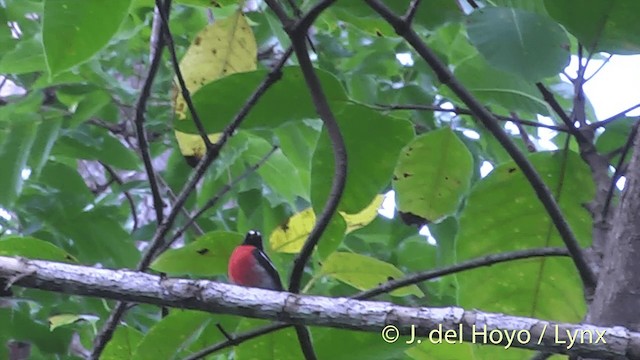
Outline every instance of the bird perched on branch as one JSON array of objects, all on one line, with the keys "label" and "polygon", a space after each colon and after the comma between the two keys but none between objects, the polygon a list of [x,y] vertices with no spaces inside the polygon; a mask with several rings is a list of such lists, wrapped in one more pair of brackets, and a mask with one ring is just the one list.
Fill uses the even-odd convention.
[{"label": "bird perched on branch", "polygon": [[251,230],[247,234],[242,244],[235,248],[230,257],[228,268],[228,275],[231,282],[237,285],[282,291],[283,289],[279,275],[273,264],[264,251],[262,241],[262,237],[259,232]]}]

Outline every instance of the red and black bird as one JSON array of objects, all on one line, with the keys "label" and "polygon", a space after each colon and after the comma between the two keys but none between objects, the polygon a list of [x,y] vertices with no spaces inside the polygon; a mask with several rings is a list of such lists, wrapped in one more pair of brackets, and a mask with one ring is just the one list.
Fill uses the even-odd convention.
[{"label": "red and black bird", "polygon": [[262,241],[262,237],[259,232],[251,230],[247,234],[242,244],[235,248],[230,257],[228,268],[228,275],[231,282],[237,285],[282,291],[283,289],[279,275],[273,264],[264,251]]}]

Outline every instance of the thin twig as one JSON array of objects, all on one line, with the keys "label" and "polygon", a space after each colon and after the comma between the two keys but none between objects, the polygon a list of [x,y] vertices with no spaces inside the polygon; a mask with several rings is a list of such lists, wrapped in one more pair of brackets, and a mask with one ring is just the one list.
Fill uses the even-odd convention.
[{"label": "thin twig", "polygon": [[274,145],[271,150],[266,154],[256,163],[245,170],[242,174],[231,181],[218,190],[216,194],[192,216],[189,216],[187,222],[174,234],[172,239],[161,247],[159,251],[161,253],[170,247],[188,228],[197,219],[205,212],[215,206],[220,199],[242,180],[259,169],[279,147]]},{"label": "thin twig", "polygon": [[414,48],[418,53],[431,67],[438,76],[439,80],[450,88],[469,108],[490,132],[494,135],[520,168],[548,213],[570,253],[588,294],[592,293],[596,284],[596,278],[571,228],[567,222],[553,196],[545,183],[526,157],[519,150],[492,115],[452,74],[446,65],[442,63],[438,56],[427,46],[419,35],[399,17],[378,0],[365,0],[369,5],[392,25],[398,34],[404,37]]},{"label": "thin twig", "polygon": [[375,288],[355,294],[350,298],[359,299],[368,299],[372,297],[393,291],[400,288],[416,284],[421,282],[464,271],[511,261],[537,257],[560,256],[569,256],[569,252],[563,248],[544,247],[532,249],[520,250],[489,255],[468,260],[461,263],[439,269],[425,271],[412,274],[401,279],[389,281]]},{"label": "thin twig", "polygon": [[[536,152],[536,147],[534,143],[529,136],[521,122],[517,121],[515,122],[514,122],[517,128],[518,128],[519,134],[525,145],[530,153]],[[516,114],[512,112],[511,114],[514,119],[518,119],[517,114]]]},{"label": "thin twig", "polygon": [[[163,203],[152,162],[145,130],[144,128],[146,105],[151,93],[151,88],[158,71],[161,62],[163,49],[165,45],[161,35],[157,34],[159,36],[156,48],[151,63],[135,108],[135,126],[138,145],[143,161],[145,169],[149,182],[153,200],[154,208],[156,215],[156,220],[158,224],[163,223],[164,209],[164,203]],[[165,5],[167,9],[170,9],[171,0],[166,0]]]},{"label": "thin twig", "polygon": [[[417,104],[376,104],[375,106],[381,109],[388,110],[408,110],[425,111],[444,112],[448,112],[460,115],[473,115],[473,113],[468,109],[457,107],[450,109],[437,106]],[[546,124],[517,118],[504,116],[493,114],[496,119],[503,121],[508,121],[519,124],[529,126],[545,128],[561,132],[568,132],[567,128],[564,126]]]},{"label": "thin twig", "polygon": [[634,124],[631,129],[630,133],[624,146],[621,153],[618,163],[615,168],[615,171],[610,183],[603,209],[603,218],[607,217],[614,192],[616,184],[620,177],[622,172],[624,162],[632,147],[637,134],[640,123],[640,118]]},{"label": "thin twig", "polygon": [[555,98],[555,96],[541,83],[536,83],[535,85],[543,96],[544,99],[554,111],[558,115],[565,125],[569,133],[575,136],[579,143],[588,141],[581,132],[578,131],[573,122]]},{"label": "thin twig", "polygon": [[638,108],[640,108],[640,103],[632,106],[608,118],[604,120],[592,123],[588,125],[590,128],[595,129],[602,127],[604,127],[610,123],[624,117],[627,113],[634,110]]},{"label": "thin twig", "polygon": [[192,116],[192,118],[201,137],[207,149],[210,150],[213,144],[211,142],[204,127],[192,101],[191,96],[181,71],[176,53],[172,34],[169,27],[168,18],[168,10],[165,12],[160,5],[162,0],[155,0],[156,6],[161,19],[162,27],[166,44],[170,54],[175,74],[178,81],[182,96]]},{"label": "thin twig", "polygon": [[[158,180],[164,188],[166,193],[170,199],[171,204],[175,203],[177,197],[169,185],[163,180],[161,176],[158,176]],[[190,225],[198,236],[204,235],[204,232],[194,220]],[[190,218],[190,214],[187,209],[183,206],[181,209],[182,214],[187,218]]]},{"label": "thin twig", "polygon": [[[135,203],[131,194],[127,191],[122,191],[128,202],[130,206],[133,223],[133,231],[137,230],[139,222],[138,223],[137,209]],[[115,170],[108,165],[102,162],[99,162],[105,169],[110,175],[113,180],[120,186],[124,185],[124,183]]]},{"label": "thin twig", "polygon": [[403,18],[406,23],[411,24],[416,14],[421,1],[419,0],[412,0]]},{"label": "thin twig", "polygon": [[[562,248],[539,248],[535,249],[519,250],[515,251],[489,255],[468,260],[461,263],[437,269],[429,270],[409,275],[403,278],[389,281],[377,287],[352,295],[350,298],[362,300],[367,299],[408,286],[415,285],[421,282],[431,280],[465,271],[511,261],[527,259],[536,257],[565,256],[569,256],[568,250]],[[275,323],[243,333],[231,336],[231,340],[223,341],[203,349],[196,353],[182,360],[196,360],[231,346],[235,346],[259,336],[291,326],[290,324]]]},{"label": "thin twig", "polygon": [[588,82],[590,80],[602,70],[608,62],[612,59],[613,55],[614,54],[610,54],[597,69],[596,69],[594,73],[589,76],[590,77],[585,78],[584,83]]}]

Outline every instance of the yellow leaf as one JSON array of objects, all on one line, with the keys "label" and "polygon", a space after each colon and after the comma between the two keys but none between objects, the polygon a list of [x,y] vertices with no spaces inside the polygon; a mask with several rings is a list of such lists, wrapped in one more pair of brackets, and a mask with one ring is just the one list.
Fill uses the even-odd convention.
[{"label": "yellow leaf", "polygon": [[100,319],[97,316],[91,315],[65,314],[61,314],[52,316],[48,319],[50,327],[50,331],[52,331],[56,328],[62,326],[68,325],[82,321],[87,321],[93,323],[98,322],[96,321]]},{"label": "yellow leaf", "polygon": [[378,210],[382,204],[384,197],[383,195],[377,195],[369,205],[364,209],[358,213],[354,214],[347,214],[341,211],[340,213],[346,221],[347,227],[346,234],[365,226],[372,222],[378,214]]},{"label": "yellow leaf", "polygon": [[288,253],[298,253],[302,248],[307,237],[311,231],[315,223],[316,217],[311,206],[289,218],[286,223],[280,226],[273,231],[269,239],[271,247],[274,251]]},{"label": "yellow leaf", "polygon": [[[252,71],[257,68],[257,45],[251,28],[241,11],[236,11],[235,13],[204,28],[196,37],[180,62],[180,67],[188,91],[191,95],[206,84],[234,73]],[[185,156],[194,156],[198,158],[204,154],[204,143],[199,135],[175,131],[181,153]],[[186,115],[189,110],[179,89],[178,81],[174,78],[174,108],[178,121],[186,119]],[[218,134],[208,134],[210,139],[214,141],[218,139]],[[201,118],[205,114],[199,114]]]}]

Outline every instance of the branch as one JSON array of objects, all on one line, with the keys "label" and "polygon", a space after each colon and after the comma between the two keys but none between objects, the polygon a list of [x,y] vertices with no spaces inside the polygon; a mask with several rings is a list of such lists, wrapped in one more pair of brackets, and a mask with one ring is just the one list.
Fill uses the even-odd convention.
[{"label": "branch", "polygon": [[291,27],[289,18],[280,16],[284,11],[275,0],[266,0],[267,4],[280,18],[290,38],[315,107],[318,114],[327,130],[333,148],[335,164],[331,190],[322,212],[317,219],[315,225],[304,244],[294,263],[290,278],[289,291],[296,293],[300,290],[302,275],[307,262],[312,252],[333,215],[337,209],[346,182],[347,162],[347,155],[344,140],[315,71],[307,50],[305,40],[306,32],[308,28],[322,11],[336,0],[327,0],[321,1],[316,5],[302,18]]},{"label": "branch", "polygon": [[638,108],[640,108],[640,104],[636,104],[604,120],[592,123],[587,126],[593,129],[595,129],[601,127],[603,127],[614,121],[624,117],[627,113]]},{"label": "branch", "polygon": [[615,171],[610,183],[603,209],[603,213],[602,217],[605,218],[607,217],[609,211],[611,200],[612,200],[616,184],[620,177],[622,173],[623,164],[633,145],[640,123],[640,119],[638,119],[631,128],[630,133],[625,144],[622,149],[620,157],[618,163],[615,168]]},{"label": "branch", "polygon": [[188,107],[199,134],[203,141],[207,150],[210,150],[213,144],[211,142],[195,108],[188,89],[180,69],[179,62],[175,50],[173,38],[169,26],[168,20],[169,16],[168,14],[170,7],[170,0],[164,0],[167,1],[166,10],[162,8],[162,0],[155,0],[156,8],[161,19],[161,25],[167,45],[171,58],[175,74],[178,81],[180,90],[184,100]]},{"label": "branch", "polygon": [[388,22],[393,26],[397,33],[410,43],[422,58],[427,62],[437,75],[440,81],[448,86],[469,108],[472,112],[495,137],[509,154],[520,168],[545,208],[567,247],[584,284],[588,296],[592,293],[596,285],[596,278],[574,234],[550,191],[535,169],[528,160],[519,150],[489,111],[461,84],[455,78],[446,65],[442,63],[436,54],[427,46],[419,35],[407,24],[378,0],[366,0],[366,2]]},{"label": "branch", "polygon": [[419,0],[412,0],[407,11],[406,12],[403,18],[406,23],[411,24],[419,6],[421,1]]},{"label": "branch", "polygon": [[[490,255],[473,259],[457,264],[439,269],[425,271],[409,275],[403,279],[391,280],[375,288],[369,289],[353,295],[348,298],[363,300],[407,286],[417,284],[421,282],[464,271],[486,266],[491,266],[499,263],[535,257],[569,256],[567,249],[557,248],[541,248],[537,249],[529,249]],[[196,360],[215,352],[230,346],[234,346],[258,336],[259,336],[291,326],[286,324],[271,324],[235,336],[230,340],[218,343],[203,349],[184,360]]]},{"label": "branch", "polygon": [[[375,104],[376,107],[387,110],[407,110],[443,112],[448,112],[460,115],[473,115],[473,113],[468,109],[456,107],[452,109],[444,108],[438,106],[417,104]],[[509,121],[518,124],[529,126],[545,128],[561,132],[568,132],[568,129],[564,126],[552,125],[505,116],[498,115],[491,113],[495,118],[502,121]]]},{"label": "branch", "polygon": [[[129,203],[131,211],[133,222],[133,231],[137,230],[138,226],[138,222],[137,209],[135,203],[131,195],[128,191],[122,190],[123,193]],[[111,177],[121,188],[124,184],[123,180],[119,176],[115,170],[108,165],[100,161],[99,163],[102,165],[105,170],[109,173]]]},{"label": "branch", "polygon": [[561,256],[568,256],[569,254],[566,249],[560,248],[539,248],[537,249],[528,249],[489,255],[482,257],[472,259],[453,265],[438,269],[429,270],[412,274],[400,279],[389,281],[377,287],[353,295],[352,298],[357,299],[367,299],[375,296],[393,291],[400,288],[416,284],[421,282],[464,271],[511,261],[536,257]]},{"label": "branch", "polygon": [[[163,220],[163,210],[164,206],[153,166],[145,131],[144,127],[146,106],[148,100],[151,94],[151,88],[158,71],[162,57],[162,51],[165,45],[163,37],[158,34],[157,47],[153,53],[152,60],[139,97],[135,107],[135,121],[134,121],[138,143],[145,169],[149,182],[153,200],[157,223],[161,224]],[[171,0],[167,0],[165,4],[167,11],[170,7]],[[157,27],[155,30],[160,31]]]},{"label": "branch", "polygon": [[187,221],[173,236],[172,240],[162,246],[158,252],[161,253],[170,247],[195,221],[198,218],[205,212],[217,204],[218,201],[236,185],[245,178],[259,169],[279,147],[274,145],[271,150],[266,154],[256,163],[248,168],[239,176],[235,178],[224,186],[210,199],[193,215],[188,217]]},{"label": "branch", "polygon": [[[293,323],[373,332],[393,335],[394,330],[401,336],[414,334],[424,340],[431,332],[441,327],[441,331],[453,330],[459,342],[472,342],[500,346],[507,346],[554,353],[597,358],[637,358],[640,354],[640,333],[630,331],[622,327],[601,327],[584,324],[559,323],[530,318],[477,311],[469,311],[456,307],[436,308],[399,306],[391,303],[303,295],[237,286],[203,280],[177,279],[164,279],[158,276],[132,271],[104,269],[44,261],[4,257],[0,257],[0,279],[15,280],[14,285],[70,294],[91,296],[164,306],[282,321]],[[569,335],[593,336],[592,341],[576,341],[570,346]],[[489,334],[501,332],[501,341],[489,341]],[[516,336],[509,342],[504,334],[522,334],[524,338]],[[399,340],[395,337],[387,341],[392,342]]]}]

